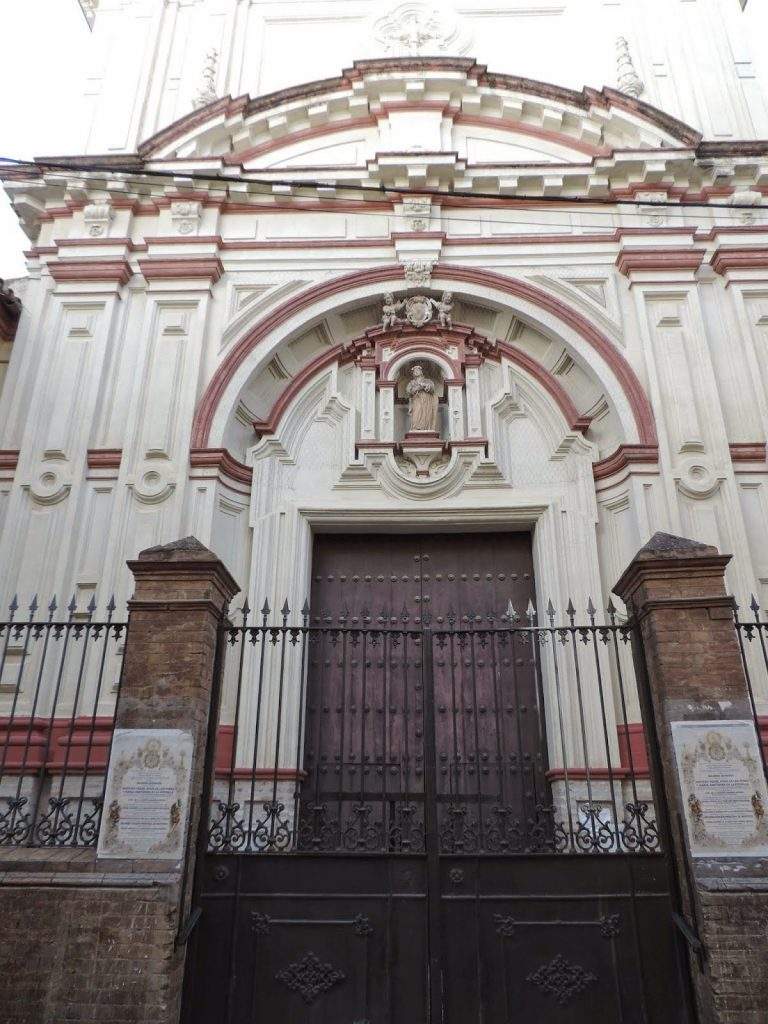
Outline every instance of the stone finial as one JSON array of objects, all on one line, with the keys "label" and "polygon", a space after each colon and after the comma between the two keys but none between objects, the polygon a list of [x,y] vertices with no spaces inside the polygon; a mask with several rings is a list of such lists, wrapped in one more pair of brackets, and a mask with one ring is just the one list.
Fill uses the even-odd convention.
[{"label": "stone finial", "polygon": [[193,107],[197,109],[205,106],[214,101],[218,98],[216,90],[216,77],[219,54],[217,48],[212,48],[206,55],[202,73],[202,82],[199,90],[193,101]]},{"label": "stone finial", "polygon": [[708,555],[719,553],[717,548],[691,539],[660,532],[656,532],[650,539],[637,553],[635,558],[659,558],[690,557],[697,554]]},{"label": "stone finial", "polygon": [[188,558],[198,558],[208,560],[218,557],[206,547],[192,534],[176,541],[147,548],[140,552],[138,558],[144,560],[169,559],[180,556]]},{"label": "stone finial", "polygon": [[645,86],[636,71],[631,56],[627,39],[623,36],[618,36],[616,40],[617,62],[617,80],[618,88],[623,92],[634,97],[638,97],[644,92]]}]

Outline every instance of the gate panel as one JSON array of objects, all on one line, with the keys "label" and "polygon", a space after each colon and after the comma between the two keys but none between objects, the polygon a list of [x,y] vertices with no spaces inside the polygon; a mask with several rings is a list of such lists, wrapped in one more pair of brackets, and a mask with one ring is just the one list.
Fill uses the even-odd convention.
[{"label": "gate panel", "polygon": [[186,1008],[188,1024],[253,1024],[282,1019],[300,1024],[472,1024],[554,1019],[581,1024],[596,1018],[628,1024],[679,1024],[688,1018],[679,937],[673,930],[667,859],[660,851],[648,776],[637,747],[619,742],[631,732],[627,714],[632,626],[619,623],[611,606],[602,626],[590,601],[582,625],[570,603],[560,619],[550,603],[542,615],[534,607],[530,538],[524,535],[322,537],[316,545],[311,603],[298,617],[286,604],[275,623],[266,604],[260,626],[244,622],[225,631],[226,663],[211,820],[195,896],[203,913],[190,950]]}]

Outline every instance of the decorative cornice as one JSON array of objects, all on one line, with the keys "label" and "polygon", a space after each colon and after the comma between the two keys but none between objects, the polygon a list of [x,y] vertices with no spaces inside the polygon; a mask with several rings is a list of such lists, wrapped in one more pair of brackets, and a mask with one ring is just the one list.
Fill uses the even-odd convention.
[{"label": "decorative cornice", "polygon": [[98,282],[111,283],[123,286],[131,279],[133,272],[128,262],[124,260],[58,260],[47,263],[47,269],[57,283],[72,282]]},{"label": "decorative cornice", "polygon": [[628,277],[635,272],[656,271],[686,271],[693,273],[699,268],[704,258],[705,249],[691,249],[671,247],[655,247],[637,248],[625,248],[619,254],[616,260],[616,265],[620,273]]},{"label": "decorative cornice", "polygon": [[87,449],[87,466],[91,469],[119,469],[122,459],[122,449]]},{"label": "decorative cornice", "polygon": [[737,442],[729,444],[731,458],[733,462],[766,462],[767,454],[767,447],[766,442]]},{"label": "decorative cornice", "polygon": [[0,471],[4,470],[9,471],[15,470],[18,464],[20,454],[18,450],[0,450]]},{"label": "decorative cornice", "polygon": [[147,281],[168,280],[185,280],[189,279],[206,280],[213,284],[217,282],[223,274],[224,270],[221,260],[215,257],[206,257],[139,259],[139,266],[142,274]]},{"label": "decorative cornice", "polygon": [[235,459],[226,448],[193,448],[190,452],[190,466],[194,468],[214,468],[222,475],[250,486],[252,483],[253,469]]},{"label": "decorative cornice", "polygon": [[593,476],[596,481],[608,478],[634,464],[658,464],[659,451],[657,444],[632,445],[622,444],[611,455],[593,464]]},{"label": "decorative cornice", "polygon": [[768,270],[768,248],[762,247],[726,246],[718,248],[711,257],[710,264],[715,273],[722,275],[734,270]]}]

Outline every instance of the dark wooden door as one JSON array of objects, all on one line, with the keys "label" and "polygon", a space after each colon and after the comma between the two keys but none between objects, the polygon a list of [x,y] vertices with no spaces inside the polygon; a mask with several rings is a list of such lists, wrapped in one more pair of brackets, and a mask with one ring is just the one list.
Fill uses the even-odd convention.
[{"label": "dark wooden door", "polygon": [[[534,594],[530,534],[475,534],[321,536],[315,540],[310,623],[322,629],[309,652],[307,729],[302,822],[303,848],[423,850],[426,742],[425,699],[432,701],[438,827],[444,852],[503,851],[514,839],[513,822],[530,819],[545,802],[543,723],[532,649],[494,631],[525,611]],[[428,680],[424,678],[424,657],[432,659]]]}]

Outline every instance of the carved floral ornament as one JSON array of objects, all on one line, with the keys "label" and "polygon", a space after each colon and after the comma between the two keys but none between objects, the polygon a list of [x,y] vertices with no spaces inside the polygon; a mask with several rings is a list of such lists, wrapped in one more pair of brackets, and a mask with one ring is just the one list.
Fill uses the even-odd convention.
[{"label": "carved floral ornament", "polygon": [[459,55],[467,52],[470,42],[465,27],[455,13],[443,5],[417,1],[398,4],[373,22],[373,36],[387,54],[412,56],[446,54]]}]

